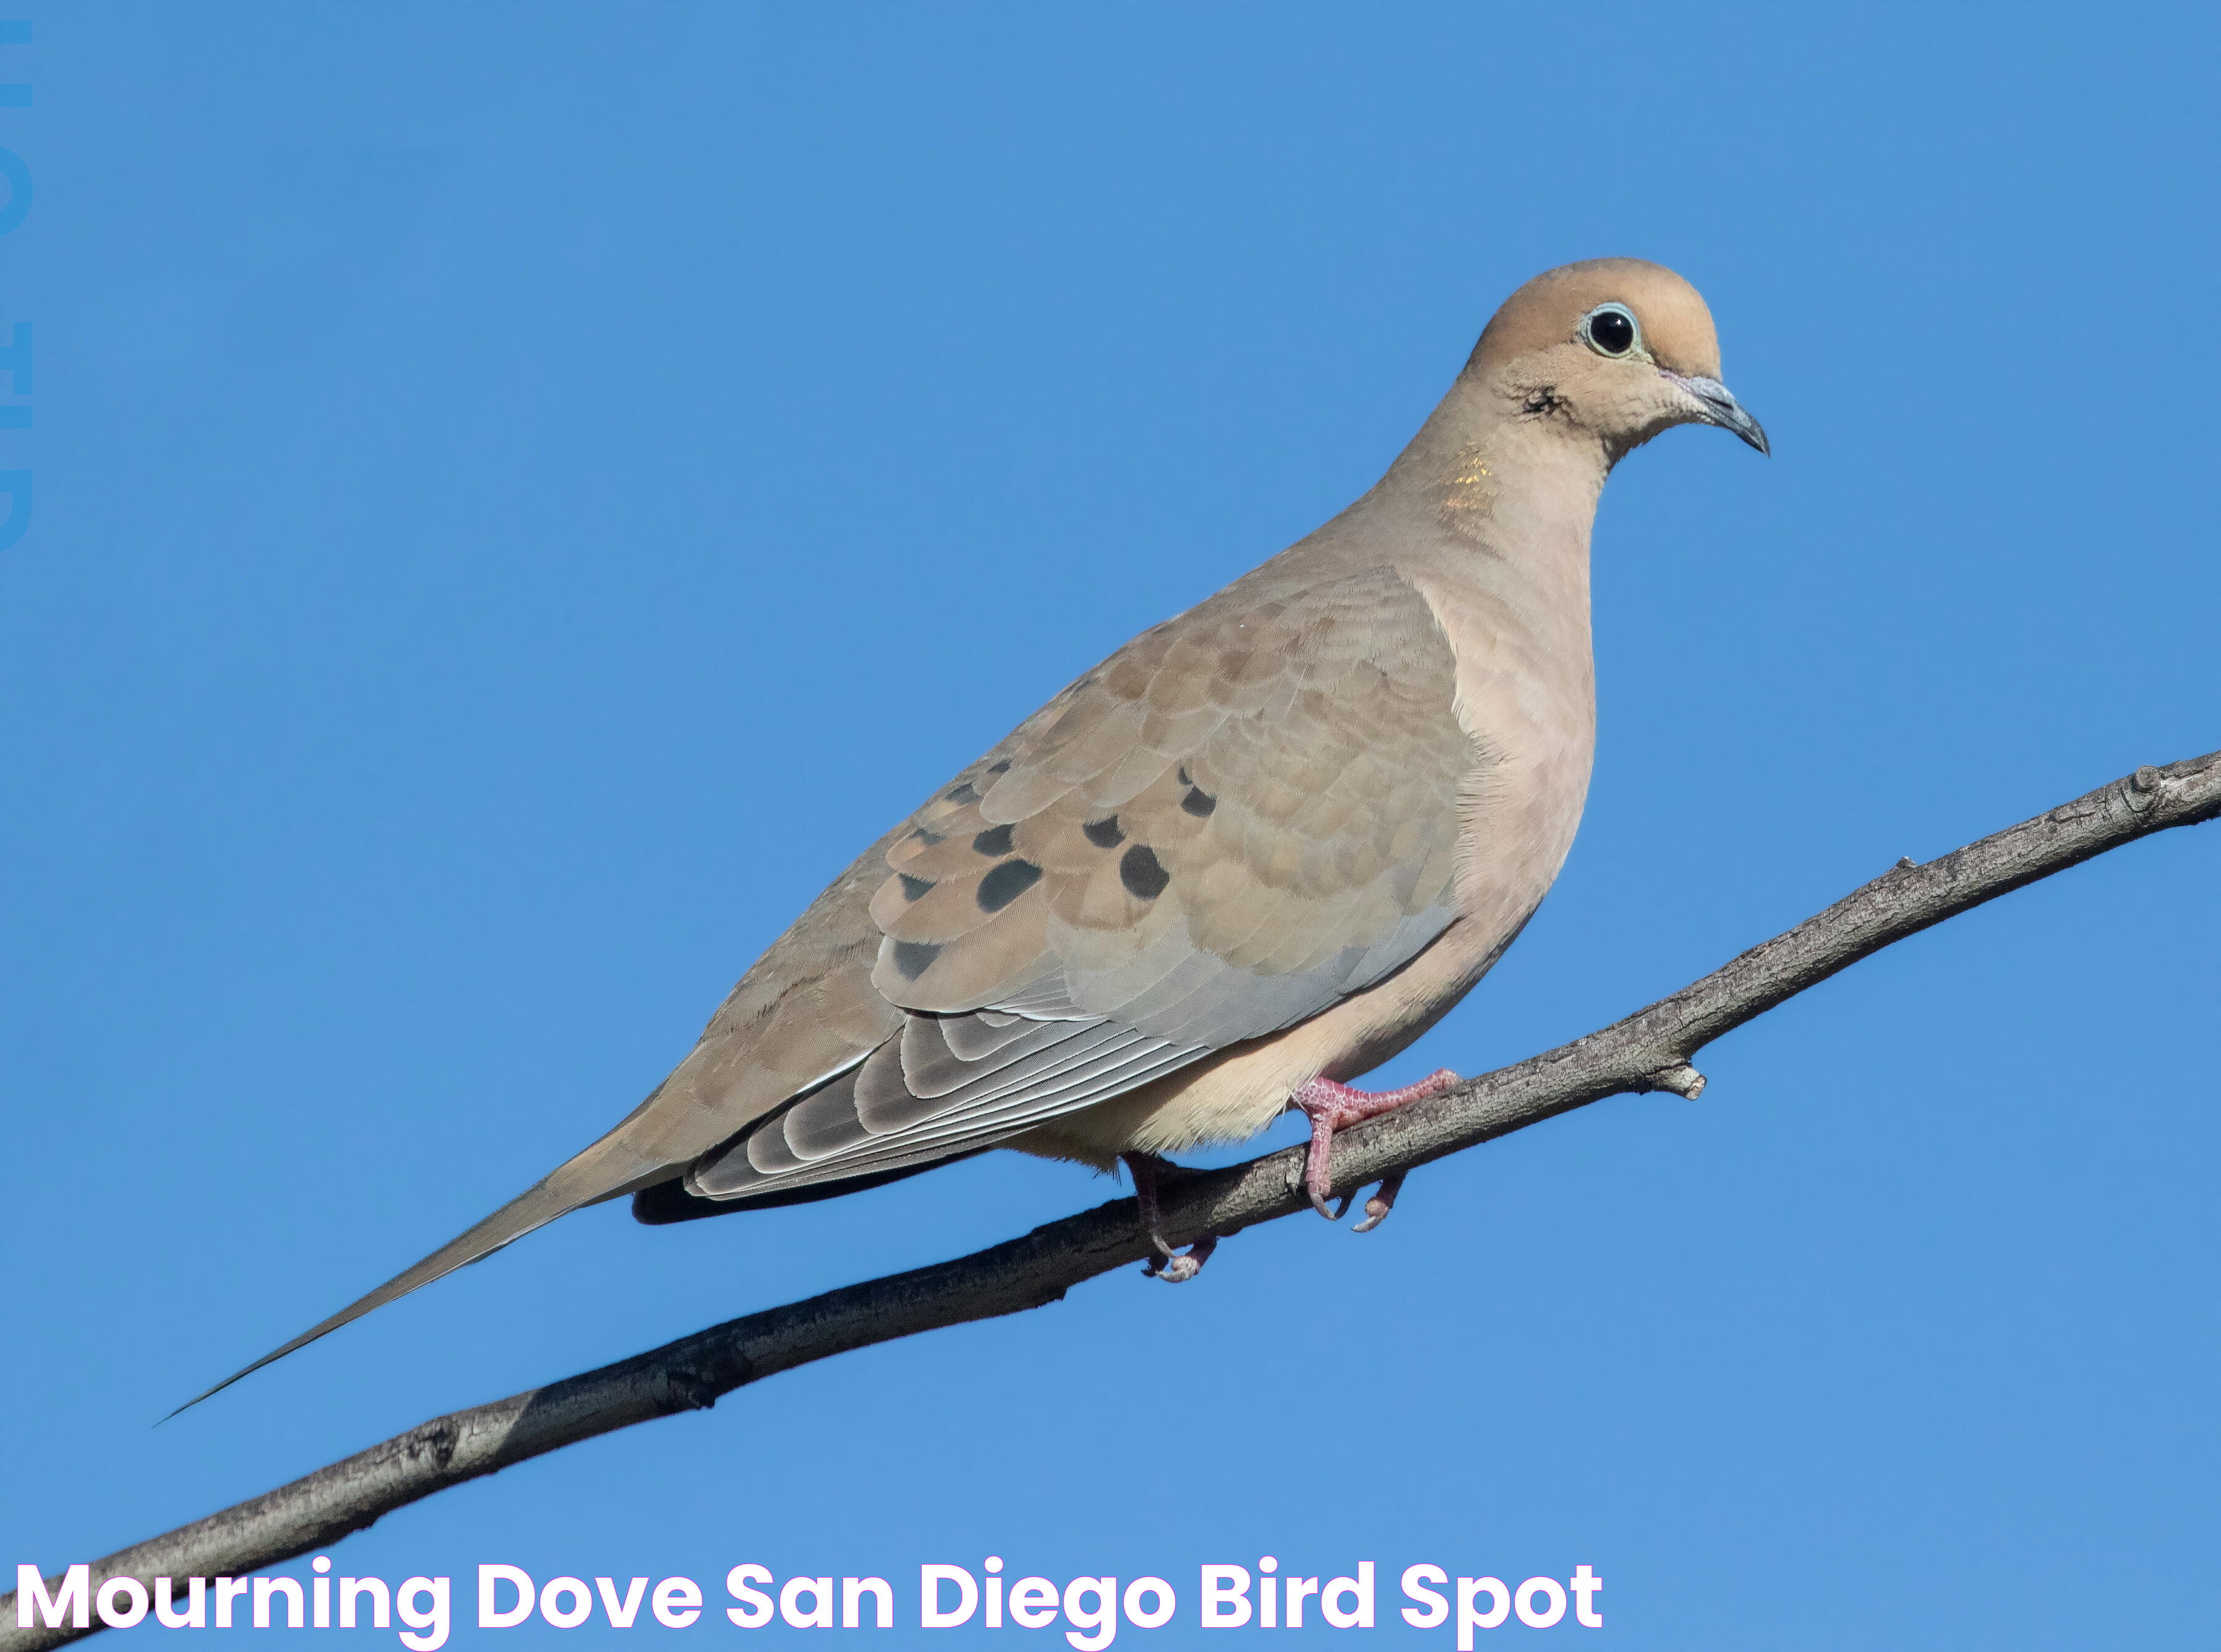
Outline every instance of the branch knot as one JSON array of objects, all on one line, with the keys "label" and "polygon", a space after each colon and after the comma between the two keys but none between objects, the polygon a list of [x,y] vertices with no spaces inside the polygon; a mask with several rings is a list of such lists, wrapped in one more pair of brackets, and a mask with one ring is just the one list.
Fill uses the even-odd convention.
[{"label": "branch knot", "polygon": [[1646,1091],[1671,1092],[1690,1100],[1698,1099],[1707,1086],[1707,1079],[1686,1061],[1679,1061],[1646,1074],[1642,1083]]},{"label": "branch knot", "polygon": [[650,1386],[656,1405],[667,1414],[684,1410],[705,1410],[713,1407],[719,1394],[716,1385],[694,1367],[683,1364],[659,1364],[652,1371]]},{"label": "branch knot", "polygon": [[445,1474],[450,1467],[461,1440],[462,1424],[457,1416],[451,1414],[422,1425],[404,1439],[404,1450],[409,1457],[429,1456],[439,1474]]}]

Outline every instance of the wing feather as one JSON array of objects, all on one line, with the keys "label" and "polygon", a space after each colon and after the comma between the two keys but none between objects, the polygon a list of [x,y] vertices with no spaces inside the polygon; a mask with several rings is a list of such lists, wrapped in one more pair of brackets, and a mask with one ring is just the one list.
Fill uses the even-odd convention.
[{"label": "wing feather", "polygon": [[1211,1051],[1295,1024],[1404,966],[1448,925],[1459,785],[1475,755],[1455,716],[1455,661],[1423,598],[1385,568],[1238,603],[1221,598],[1138,639],[931,798],[891,841],[868,910],[882,936],[870,980],[903,1023],[863,1064],[696,1162],[687,1186],[712,1198],[737,1198],[969,1151],[1118,1093]]}]

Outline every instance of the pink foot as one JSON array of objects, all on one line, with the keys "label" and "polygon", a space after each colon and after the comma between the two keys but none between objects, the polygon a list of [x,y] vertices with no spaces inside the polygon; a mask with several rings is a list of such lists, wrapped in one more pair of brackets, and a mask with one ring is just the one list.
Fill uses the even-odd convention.
[{"label": "pink foot", "polygon": [[[1329,1211],[1326,1203],[1332,1192],[1330,1168],[1332,1139],[1336,1130],[1442,1092],[1462,1081],[1457,1073],[1443,1068],[1413,1085],[1386,1092],[1367,1092],[1322,1077],[1311,1079],[1292,1093],[1292,1103],[1305,1113],[1312,1124],[1312,1138],[1306,1166],[1305,1183],[1313,1207],[1329,1220],[1340,1220],[1355,1199],[1354,1192],[1342,1200],[1340,1211]],[[1386,1218],[1405,1176],[1400,1171],[1384,1180],[1366,1207],[1366,1218],[1354,1230],[1369,1231]]]},{"label": "pink foot", "polygon": [[1163,1239],[1160,1229],[1159,1187],[1166,1176],[1179,1174],[1181,1167],[1153,1154],[1130,1151],[1119,1156],[1133,1178],[1141,1222],[1158,1255],[1144,1266],[1145,1273],[1176,1284],[1195,1278],[1217,1246],[1217,1236],[1207,1234],[1192,1244],[1185,1253],[1178,1253]]},{"label": "pink foot", "polygon": [[[1361,1233],[1372,1231],[1384,1221],[1392,1209],[1394,1201],[1408,1173],[1399,1170],[1388,1176],[1378,1186],[1373,1195],[1366,1201],[1364,1219],[1354,1226],[1353,1231]],[[1344,1214],[1348,1207],[1345,1201]]]}]

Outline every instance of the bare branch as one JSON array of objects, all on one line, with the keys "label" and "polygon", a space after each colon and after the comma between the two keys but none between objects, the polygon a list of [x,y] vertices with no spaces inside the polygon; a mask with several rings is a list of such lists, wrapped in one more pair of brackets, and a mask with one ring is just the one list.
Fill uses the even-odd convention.
[{"label": "bare branch", "polygon": [[[1131,1198],[1112,1201],[981,1252],[733,1320],[610,1366],[433,1420],[272,1492],[110,1556],[91,1568],[94,1592],[109,1577],[243,1575],[328,1545],[387,1513],[445,1488],[597,1435],[691,1409],[774,1374],[870,1344],[1043,1305],[1083,1281],[1150,1255]],[[1705,1083],[1691,1061],[1702,1047],[1875,951],[2003,894],[2151,833],[2221,816],[2221,752],[2136,773],[1928,864],[1904,861],[1832,906],[1676,993],[1602,1030],[1358,1127],[1336,1141],[1336,1191],[1347,1192],[1614,1094],[1659,1090],[1693,1098]],[[1178,1244],[1306,1211],[1301,1147],[1169,1184],[1162,1194],[1164,1236]],[[96,1629],[15,1627],[14,1595],[0,1597],[0,1652],[53,1647]]]}]

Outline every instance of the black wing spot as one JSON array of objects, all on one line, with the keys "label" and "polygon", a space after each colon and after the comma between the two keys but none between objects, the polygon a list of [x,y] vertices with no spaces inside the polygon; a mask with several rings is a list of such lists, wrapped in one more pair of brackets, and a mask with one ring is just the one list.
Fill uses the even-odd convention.
[{"label": "black wing spot", "polygon": [[1124,835],[1118,823],[1117,815],[1084,823],[1083,832],[1090,842],[1099,848],[1107,848],[1114,847],[1124,841]]},{"label": "black wing spot", "polygon": [[905,901],[916,902],[936,885],[935,880],[922,879],[907,874],[898,873]]},{"label": "black wing spot", "polygon": [[981,881],[976,892],[977,904],[983,911],[994,913],[1009,905],[1042,877],[1042,867],[1022,859],[1012,859],[992,868]]},{"label": "black wing spot", "polygon": [[1010,760],[1004,760],[990,766],[986,772],[987,773],[998,776],[1008,772],[1011,767]]},{"label": "black wing spot", "polygon": [[1125,888],[1135,896],[1144,900],[1154,900],[1169,884],[1169,873],[1164,869],[1152,849],[1145,844],[1136,844],[1127,850],[1120,863],[1120,878]]},{"label": "black wing spot", "polygon": [[915,981],[934,963],[942,948],[941,944],[905,942],[896,942],[893,947],[893,961],[898,971],[906,980]]},{"label": "black wing spot", "polygon": [[915,828],[911,835],[926,847],[934,847],[945,841],[945,835],[933,831],[923,826]]},{"label": "black wing spot", "polygon": [[1215,810],[1217,799],[1192,785],[1183,798],[1180,805],[1185,812],[1198,817],[1207,817]]},{"label": "black wing spot", "polygon": [[961,804],[968,804],[978,801],[980,794],[969,780],[959,785],[944,795],[948,800]]},{"label": "black wing spot", "polygon": [[1177,768],[1178,783],[1184,786],[1192,786],[1193,783],[1190,772],[1184,764]]},{"label": "black wing spot", "polygon": [[973,838],[972,846],[975,852],[985,856],[998,857],[1009,853],[1012,847],[1014,826],[1007,823],[981,831]]}]

